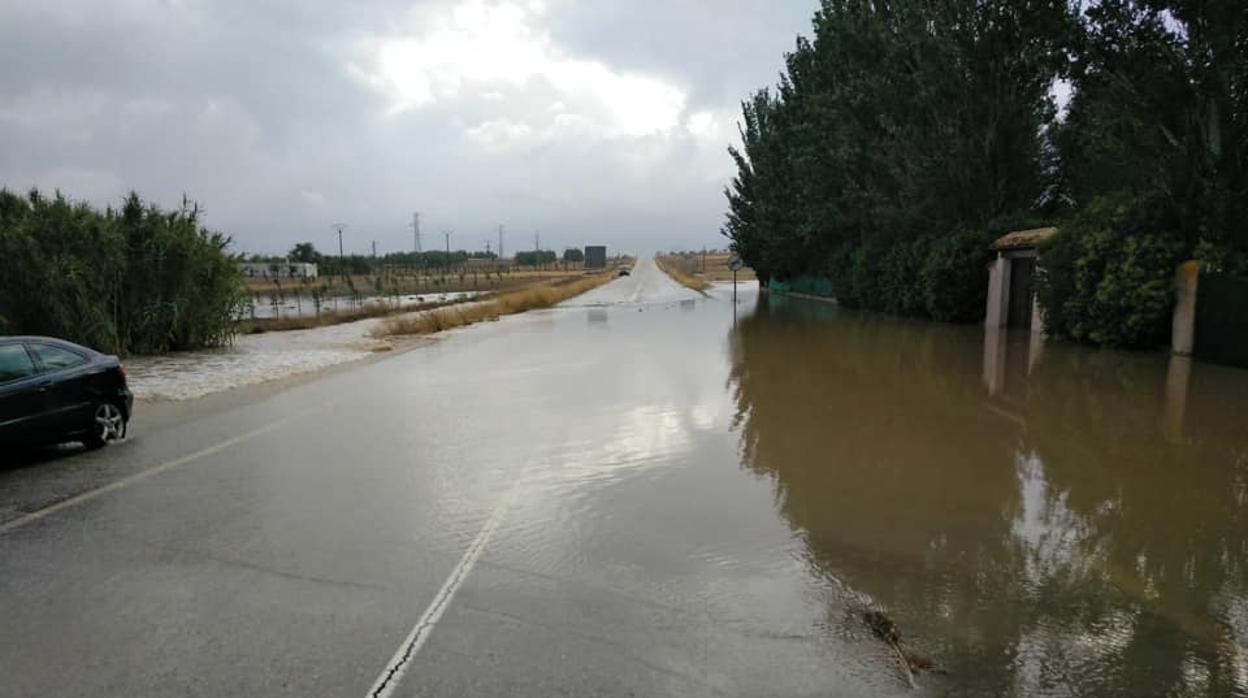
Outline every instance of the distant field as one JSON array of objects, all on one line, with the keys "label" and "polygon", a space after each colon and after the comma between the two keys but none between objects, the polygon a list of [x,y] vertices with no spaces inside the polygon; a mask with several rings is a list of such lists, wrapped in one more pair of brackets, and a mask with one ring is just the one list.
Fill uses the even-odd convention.
[{"label": "distant field", "polygon": [[[705,254],[695,252],[660,255],[660,261],[661,265],[675,268],[694,277],[711,282],[731,281],[734,273],[728,268],[727,264],[731,255],[726,252],[709,252]],[[752,269],[743,268],[736,273],[738,281],[754,280],[756,277]]]},{"label": "distant field", "polygon": [[385,268],[372,275],[335,276],[312,279],[282,278],[249,278],[245,281],[247,291],[252,294],[270,295],[274,294],[311,296],[315,292],[324,297],[364,295],[426,294],[465,291],[498,291],[518,289],[538,282],[583,276],[587,273],[582,264],[551,265],[543,269],[511,267],[467,267],[448,271]]}]

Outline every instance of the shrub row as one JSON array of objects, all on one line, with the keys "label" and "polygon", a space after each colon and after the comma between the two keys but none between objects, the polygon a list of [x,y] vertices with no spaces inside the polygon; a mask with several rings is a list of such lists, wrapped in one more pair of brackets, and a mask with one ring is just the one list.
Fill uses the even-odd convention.
[{"label": "shrub row", "polygon": [[1061,226],[1059,233],[1041,246],[1037,278],[1037,291],[1047,333],[1089,343],[1122,348],[1150,348],[1167,343],[1174,300],[1174,273],[1185,252],[1173,232],[1156,229],[1148,206],[1130,198],[1106,197],[1095,200]]},{"label": "shrub row", "polygon": [[983,231],[961,231],[952,234],[880,243],[845,244],[832,254],[827,273],[831,280],[834,295],[842,306],[954,322],[970,322],[982,319],[986,301],[990,235]]},{"label": "shrub row", "polygon": [[25,198],[0,189],[0,333],[51,335],[113,353],[155,353],[220,345],[233,338],[239,306],[245,295],[235,259],[228,253],[228,237],[199,228],[199,208],[185,201],[178,211],[164,212],[154,206],[146,206],[133,192],[119,209],[96,210],[85,204],[70,202],[59,194],[49,199],[33,191]]}]

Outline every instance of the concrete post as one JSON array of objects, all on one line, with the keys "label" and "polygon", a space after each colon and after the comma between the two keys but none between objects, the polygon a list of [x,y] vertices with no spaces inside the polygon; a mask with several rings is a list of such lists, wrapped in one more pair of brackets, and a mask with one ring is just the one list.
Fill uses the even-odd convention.
[{"label": "concrete post", "polygon": [[1008,349],[1007,342],[1007,332],[995,326],[990,325],[985,328],[983,362],[983,382],[990,396],[996,396],[1004,391],[1006,379],[1006,365]]},{"label": "concrete post", "polygon": [[1010,261],[1003,254],[999,253],[997,257],[991,263],[989,269],[990,274],[985,321],[985,326],[991,328],[1004,327],[1008,322]]},{"label": "concrete post", "polygon": [[1175,292],[1175,304],[1172,323],[1172,353],[1182,356],[1190,356],[1194,347],[1194,335],[1198,280],[1199,280],[1199,263],[1191,259],[1179,265],[1176,271]]},{"label": "concrete post", "polygon": [[1163,418],[1163,433],[1169,442],[1179,444],[1183,442],[1183,428],[1191,376],[1192,358],[1174,354],[1169,361],[1165,387],[1165,406]]}]

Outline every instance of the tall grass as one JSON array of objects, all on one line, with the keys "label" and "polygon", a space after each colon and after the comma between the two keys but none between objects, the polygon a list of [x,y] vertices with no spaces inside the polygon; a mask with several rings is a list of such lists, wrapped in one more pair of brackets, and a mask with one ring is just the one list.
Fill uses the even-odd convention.
[{"label": "tall grass", "polygon": [[228,251],[229,237],[199,227],[199,207],[184,200],[181,209],[169,213],[145,204],[133,192],[118,209],[97,210],[68,200],[59,193],[49,199],[32,190],[25,198],[0,189],[0,333],[53,335],[113,353],[155,353],[224,344],[236,333],[235,317],[245,296],[235,260]]},{"label": "tall grass", "polygon": [[515,314],[534,309],[548,308],[613,280],[611,272],[540,284],[515,291],[503,293],[483,301],[444,307],[428,311],[391,317],[372,333],[374,337],[427,334],[484,321],[491,321],[505,315]]},{"label": "tall grass", "polygon": [[705,295],[706,290],[711,288],[712,284],[694,275],[690,271],[685,269],[679,257],[671,256],[657,256],[655,259],[657,266],[671,278],[681,285]]}]

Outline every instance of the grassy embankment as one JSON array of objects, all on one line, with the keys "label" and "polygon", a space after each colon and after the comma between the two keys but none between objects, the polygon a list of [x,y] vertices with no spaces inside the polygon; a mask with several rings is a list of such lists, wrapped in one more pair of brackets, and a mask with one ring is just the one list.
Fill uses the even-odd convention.
[{"label": "grassy embankment", "polygon": [[[704,255],[698,254],[693,256],[697,266],[694,270],[694,274],[699,277],[712,282],[731,282],[734,274],[727,264],[732,254],[725,252],[715,252]],[[746,266],[737,271],[736,275],[737,281],[751,281],[757,279],[754,271]]]},{"label": "grassy embankment", "polygon": [[679,255],[660,255],[655,258],[659,268],[675,281],[681,285],[705,295],[707,289],[711,288],[711,283],[695,275],[687,258]]},{"label": "grassy embankment", "polygon": [[374,337],[427,334],[484,321],[496,320],[501,316],[519,313],[529,310],[547,308],[610,282],[617,277],[613,269],[608,269],[605,273],[556,280],[538,284],[522,289],[500,293],[483,300],[425,311],[393,316],[373,332]]}]

